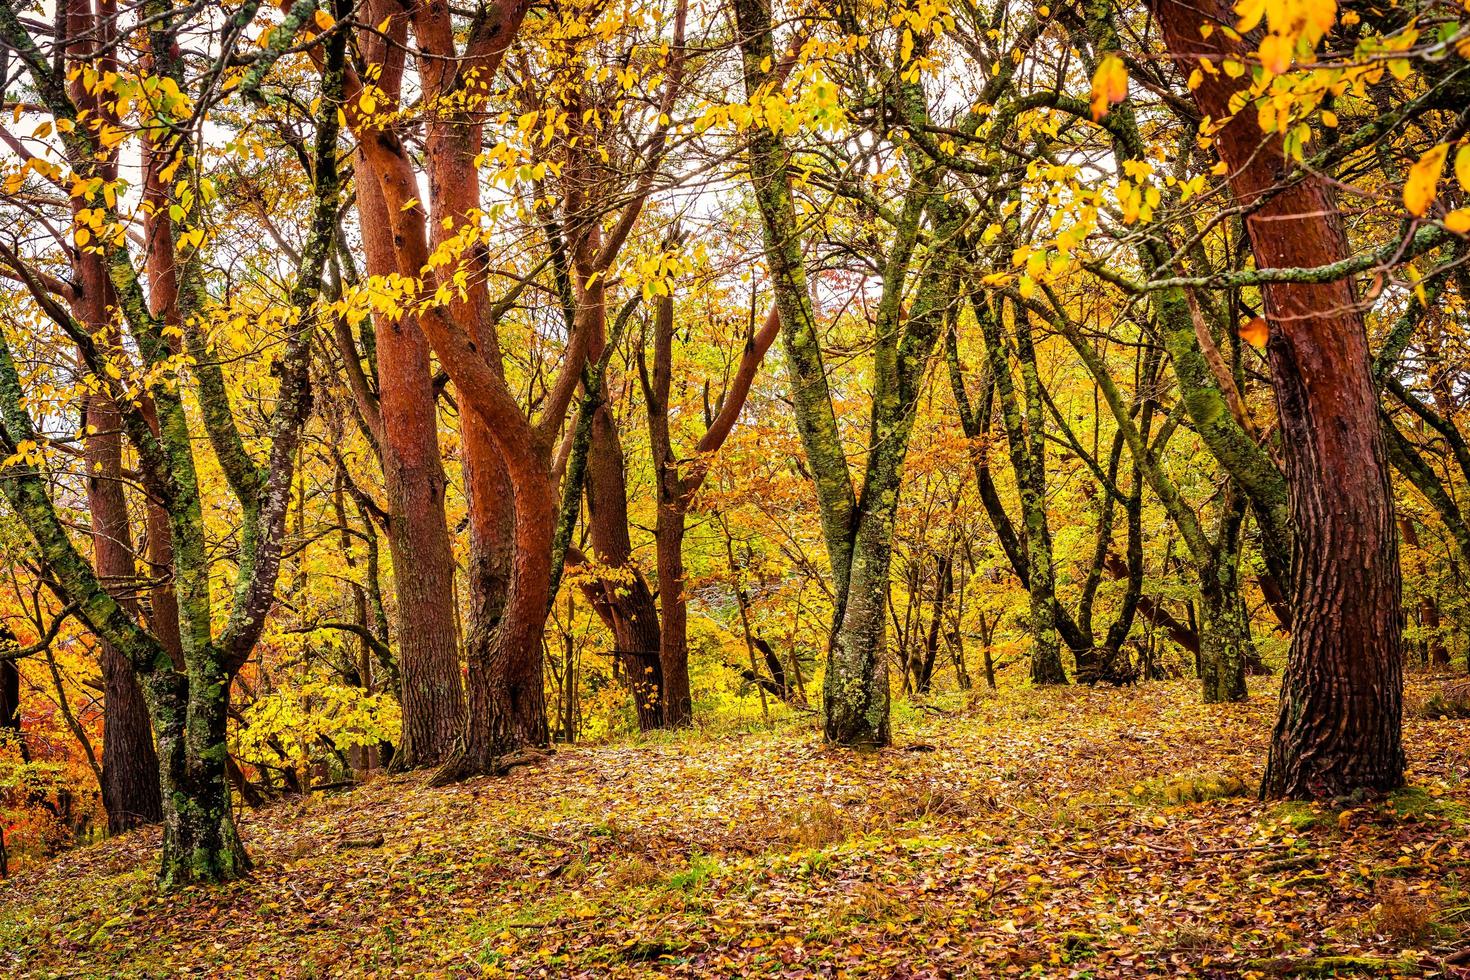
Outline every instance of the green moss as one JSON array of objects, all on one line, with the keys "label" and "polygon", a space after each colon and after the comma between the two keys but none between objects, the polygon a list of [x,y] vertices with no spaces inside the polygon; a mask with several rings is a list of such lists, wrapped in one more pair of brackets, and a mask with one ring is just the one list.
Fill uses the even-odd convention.
[{"label": "green moss", "polygon": [[1143,802],[1166,804],[1185,804],[1227,798],[1246,797],[1252,795],[1252,789],[1246,781],[1238,776],[1226,773],[1164,777],[1142,781],[1131,787],[1128,794],[1130,798]]},{"label": "green moss", "polygon": [[1470,816],[1463,805],[1454,801],[1435,796],[1420,788],[1407,788],[1390,794],[1385,810],[1402,822],[1443,821],[1459,825],[1470,822]]}]

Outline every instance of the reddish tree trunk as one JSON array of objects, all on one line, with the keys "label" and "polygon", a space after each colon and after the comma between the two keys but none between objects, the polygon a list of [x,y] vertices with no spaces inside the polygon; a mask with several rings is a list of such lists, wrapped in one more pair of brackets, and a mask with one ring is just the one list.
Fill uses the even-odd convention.
[{"label": "reddish tree trunk", "polygon": [[[374,317],[380,385],[380,404],[383,428],[382,457],[389,509],[388,534],[397,603],[396,617],[403,726],[395,764],[407,768],[437,765],[451,754],[464,717],[465,699],[461,686],[453,603],[453,556],[446,522],[444,496],[446,483],[437,437],[437,418],[427,342],[411,317],[395,319]],[[358,207],[368,274],[382,276],[398,272],[397,247],[384,200],[375,183],[373,164],[358,154]]]},{"label": "reddish tree trunk", "polygon": [[[465,402],[461,410],[462,462],[469,512],[471,554],[469,561],[470,631],[467,640],[468,713],[460,754],[445,768],[444,778],[493,771],[497,754],[549,742],[545,708],[541,642],[549,601],[551,535],[556,507],[545,458],[509,460],[485,414],[475,408],[476,394],[462,386],[463,376],[449,370]],[[458,101],[466,107],[457,112],[441,110],[426,121],[425,161],[430,187],[429,246],[437,250],[479,219],[479,176],[474,161],[482,146],[482,129],[473,98],[493,77],[494,51],[502,51],[521,15],[510,5],[501,5],[495,25],[472,36],[463,61],[457,51],[447,5],[431,2],[417,13],[413,26],[420,48],[430,56],[419,63],[425,90],[448,106]],[[449,316],[468,342],[479,366],[504,381],[488,285],[489,265],[484,244],[474,240],[454,261],[439,268],[441,282],[452,282],[457,271],[468,269],[463,295],[449,303]],[[410,214],[411,232],[399,237],[416,254],[424,225],[416,214]],[[400,151],[383,157],[399,176],[407,176]]]},{"label": "reddish tree trunk", "polygon": [[[98,640],[104,695],[104,725],[100,790],[110,832],[115,833],[162,820],[159,765],[147,703],[129,662],[112,644]],[[110,398],[100,392],[86,395],[84,413],[87,431],[84,441],[87,497],[92,526],[93,563],[100,581],[131,611],[136,613],[137,572],[123,476],[121,418]],[[96,336],[108,337],[110,286],[100,254],[77,252],[73,260],[77,284],[71,313]],[[69,25],[74,37],[105,41],[113,37],[112,10],[103,7],[104,18],[94,18],[89,4],[75,3],[69,12]],[[80,107],[101,111],[98,101],[78,82],[72,83],[72,97]],[[68,52],[78,59],[91,57],[90,42],[82,41]],[[116,175],[115,163],[102,167],[107,177]],[[83,198],[72,198],[74,211],[86,204]],[[105,57],[103,68],[113,63],[112,57]]]},{"label": "reddish tree trunk", "polygon": [[[1296,539],[1293,584],[1294,633],[1262,792],[1268,797],[1336,797],[1358,789],[1385,790],[1402,785],[1402,611],[1390,477],[1378,417],[1365,329],[1353,282],[1345,279],[1327,283],[1281,283],[1264,288],[1270,361],[1282,434]],[[1249,105],[1217,135],[1216,147],[1229,170],[1232,193],[1250,211],[1247,227],[1258,268],[1323,266],[1351,254],[1330,184],[1313,176],[1283,184],[1289,166],[1282,157],[1280,136],[1262,134]],[[1206,56],[1217,66],[1227,55],[1243,59],[1245,46],[1220,29],[1201,39],[1200,26],[1232,23],[1232,11],[1222,1],[1151,0],[1171,53],[1187,75]],[[1194,95],[1202,111],[1219,120],[1230,115],[1229,100],[1244,84],[1222,73],[1205,73]]]},{"label": "reddish tree trunk", "polygon": [[[420,327],[435,346],[468,411],[480,413],[505,465],[513,493],[515,516],[515,556],[505,614],[495,638],[469,662],[469,713],[461,748],[439,774],[446,780],[494,770],[494,758],[523,746],[544,744],[548,740],[542,672],[542,634],[548,609],[555,503],[550,477],[549,449],[544,433],[531,426],[471,332],[441,308],[429,307],[420,315]],[[429,251],[424,210],[416,203],[415,174],[401,144],[391,133],[366,132],[363,144],[384,203],[399,273],[413,277],[428,264]],[[574,347],[566,356],[578,364],[585,352]],[[569,387],[557,400],[569,400]]]},{"label": "reddish tree trunk", "polygon": [[[627,506],[625,461],[618,432],[605,395],[594,416],[587,461],[586,492],[590,537],[598,561],[614,572],[601,586],[597,609],[613,633],[616,650],[631,689],[640,730],[649,731],[664,725],[665,681],[660,655],[661,637],[659,609],[641,569],[633,560]],[[593,349],[588,356],[597,357],[601,353]]]}]

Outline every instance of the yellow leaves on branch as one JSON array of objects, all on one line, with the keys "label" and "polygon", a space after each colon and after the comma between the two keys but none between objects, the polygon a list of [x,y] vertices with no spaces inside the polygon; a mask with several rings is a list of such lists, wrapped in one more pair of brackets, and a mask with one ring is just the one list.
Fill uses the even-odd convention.
[{"label": "yellow leaves on branch", "polygon": [[1127,70],[1120,58],[1113,54],[1108,54],[1103,59],[1093,76],[1092,84],[1091,113],[1094,120],[1100,120],[1106,116],[1111,104],[1122,102],[1128,95],[1128,77]]},{"label": "yellow leaves on branch", "polygon": [[1269,74],[1281,74],[1289,70],[1298,57],[1310,58],[1323,37],[1336,21],[1337,7],[1335,0],[1239,0],[1234,9],[1239,18],[1236,28],[1241,34],[1254,30],[1264,18],[1269,31],[1261,41],[1257,53],[1263,67]]},{"label": "yellow leaves on branch", "polygon": [[[1439,185],[1450,148],[1450,144],[1440,144],[1425,152],[1410,168],[1401,193],[1405,207],[1414,216],[1425,216],[1438,194]],[[1470,191],[1470,147],[1461,146],[1457,151],[1454,162],[1454,170],[1457,182],[1463,190]],[[1446,228],[1462,234],[1470,230],[1470,209],[1462,209],[1451,212],[1445,219]]]},{"label": "yellow leaves on branch", "polygon": [[1402,193],[1404,204],[1407,210],[1418,217],[1426,213],[1436,197],[1438,185],[1449,148],[1447,144],[1440,144],[1429,150],[1410,168]]}]

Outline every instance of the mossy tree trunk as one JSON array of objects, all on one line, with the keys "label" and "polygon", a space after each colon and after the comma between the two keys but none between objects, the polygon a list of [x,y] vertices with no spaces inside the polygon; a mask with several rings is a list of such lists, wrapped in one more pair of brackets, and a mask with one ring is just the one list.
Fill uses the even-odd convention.
[{"label": "mossy tree trunk", "polygon": [[[797,426],[816,492],[836,600],[824,682],[825,736],[833,744],[868,747],[885,745],[889,741],[886,601],[894,522],[919,388],[936,343],[952,317],[959,289],[956,241],[961,215],[936,192],[944,170],[913,147],[908,151],[912,174],[885,251],[875,257],[882,269],[882,290],[873,321],[873,390],[867,451],[858,494],[836,421],[804,264],[792,188],[789,151],[779,133],[761,126],[749,133],[747,149],[752,189],[762,225],[765,258],[772,277]],[[747,95],[752,98],[780,80],[769,0],[736,0],[733,4]],[[894,84],[893,108],[918,129],[927,117],[921,82],[915,76]],[[920,254],[927,260],[908,311],[903,310],[907,286]],[[925,228],[933,243],[921,254],[916,249]]]},{"label": "mossy tree trunk", "polygon": [[1244,700],[1247,696],[1246,679],[1247,664],[1259,658],[1254,655],[1249,625],[1239,591],[1240,532],[1244,517],[1245,500],[1232,484],[1227,489],[1214,548],[1209,558],[1199,570],[1200,592],[1200,677],[1204,702],[1212,703]]},{"label": "mossy tree trunk", "polygon": [[970,303],[983,338],[994,388],[999,404],[1022,511],[1022,537],[1025,549],[1033,649],[1029,674],[1034,685],[1063,684],[1067,679],[1061,660],[1057,626],[1055,580],[1050,532],[1046,511],[1046,487],[1044,437],[1040,415],[1040,397],[1033,348],[1024,312],[1018,309],[1016,320],[1017,349],[1023,381],[1025,411],[1017,391],[1001,329],[1003,306],[989,302],[982,295],[971,292]]},{"label": "mossy tree trunk", "polygon": [[[346,40],[340,32],[326,42],[313,157],[314,197],[308,237],[289,299],[298,315],[276,364],[279,383],[269,425],[269,460],[262,466],[247,453],[232,411],[218,358],[201,340],[191,318],[206,311],[207,300],[197,253],[173,247],[199,219],[197,211],[154,220],[146,231],[150,245],[168,247],[174,261],[153,265],[171,280],[157,295],[179,304],[151,309],[127,244],[104,243],[104,262],[113,297],[145,366],[172,380],[174,350],[163,327],[182,323],[194,362],[195,392],[208,439],[241,512],[237,569],[225,626],[215,637],[209,559],[193,437],[178,386],[162,383],[154,388],[151,417],[104,365],[107,358],[90,331],[28,280],[34,299],[76,344],[85,366],[104,388],[119,413],[119,424],[137,451],[144,484],[167,515],[179,617],[176,661],[172,638],[150,632],[112,596],[97,571],[72,542],[52,500],[53,482],[34,462],[16,466],[0,488],[23,523],[50,578],[96,636],[113,646],[142,680],[157,738],[165,833],[160,880],[167,887],[237,878],[250,867],[233,825],[226,772],[229,683],[254,648],[273,603],[301,433],[310,405],[309,366],[323,266],[334,236],[339,186],[335,164]],[[0,38],[20,57],[49,113],[72,127],[57,126],[69,164],[79,179],[98,175],[99,153],[90,128],[76,125],[78,106],[7,0],[0,0]],[[18,443],[38,440],[9,344],[0,334],[0,450],[14,455]],[[151,19],[147,35],[154,70],[184,86],[181,56],[171,20]],[[149,163],[172,168],[187,187],[190,167],[180,145],[171,143]],[[187,120],[161,119],[158,129],[182,128]],[[340,18],[349,13],[345,0],[338,0],[333,11]],[[105,203],[108,221],[119,221],[114,206]]]}]

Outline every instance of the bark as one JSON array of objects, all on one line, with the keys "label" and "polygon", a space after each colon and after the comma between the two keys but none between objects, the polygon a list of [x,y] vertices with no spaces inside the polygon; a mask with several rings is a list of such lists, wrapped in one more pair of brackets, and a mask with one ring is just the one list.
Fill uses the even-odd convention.
[{"label": "bark", "polygon": [[1023,349],[1032,357],[1020,357],[1025,405],[1024,415],[1001,332],[999,310],[972,292],[971,305],[984,339],[989,365],[999,403],[1022,510],[1022,538],[1025,550],[1033,645],[1030,674],[1033,684],[1043,685],[1067,682],[1060,656],[1060,645],[1056,625],[1056,598],[1050,534],[1045,505],[1046,484],[1044,446],[1041,429],[1039,392],[1033,384],[1035,373],[1034,353],[1029,342],[1029,327],[1022,328],[1026,317],[1018,307],[1016,321],[1018,341],[1024,329],[1028,339]]},{"label": "bark", "polygon": [[[129,663],[105,638],[99,643],[104,723],[100,789],[110,833],[117,833],[144,824],[158,822],[162,816],[157,759],[146,701]],[[84,396],[86,489],[92,526],[93,562],[100,579],[135,612],[137,572],[123,478],[121,418],[108,393],[97,391]],[[71,305],[73,316],[108,348],[117,341],[109,323],[110,289],[101,254],[76,251],[73,262],[75,290]],[[93,44],[109,43],[115,35],[115,11],[111,3],[100,3],[95,17],[89,3],[75,2],[68,7],[68,29],[74,41],[67,47],[67,57],[77,62],[93,59]],[[69,87],[76,107],[102,113],[103,107],[77,78]],[[105,179],[116,179],[116,161],[111,158],[98,167]],[[108,54],[99,59],[101,70],[116,69],[116,58]],[[74,213],[88,203],[83,197],[71,198]]]},{"label": "bark", "polygon": [[944,610],[953,586],[953,558],[946,552],[938,561],[936,589],[932,604],[930,621],[922,650],[922,657],[916,658],[914,674],[914,690],[924,696],[930,692],[940,639],[940,633]]},{"label": "bark", "polygon": [[[1262,793],[1269,797],[1315,798],[1343,796],[1356,790],[1388,790],[1403,784],[1402,713],[1402,615],[1391,485],[1364,325],[1353,282],[1341,279],[1323,282],[1277,283],[1264,287],[1269,355],[1281,429],[1295,537],[1292,595],[1294,631]],[[1277,137],[1262,135],[1252,113],[1245,110],[1222,128],[1215,145],[1230,174],[1231,192],[1248,211],[1247,228],[1258,269],[1323,266],[1352,256],[1330,184],[1313,174],[1284,184],[1288,169]],[[1232,12],[1218,0],[1192,5],[1175,0],[1153,0],[1151,7],[1161,26],[1170,52],[1186,75],[1206,56],[1217,64],[1229,56],[1243,57],[1245,46],[1218,30],[1201,39],[1202,24],[1228,22]],[[1229,102],[1241,83],[1208,71],[1193,94],[1202,111],[1219,120],[1231,116]]]},{"label": "bark", "polygon": [[687,627],[688,615],[682,550],[688,512],[707,475],[714,455],[720,450],[736,424],[764,356],[774,342],[781,325],[778,309],[773,305],[760,330],[747,337],[738,366],[716,414],[695,448],[694,459],[684,460],[675,457],[669,422],[669,398],[672,379],[672,353],[674,330],[674,301],[672,295],[661,298],[655,317],[652,372],[640,358],[640,373],[645,399],[658,503],[655,536],[660,615],[659,657],[664,687],[664,724],[668,727],[684,727],[692,721],[692,700],[689,681]]},{"label": "bark", "polygon": [[656,518],[655,539],[660,615],[659,657],[664,687],[663,724],[671,728],[686,727],[693,721],[692,698],[688,664],[688,616],[685,568],[682,554],[686,512],[676,504],[666,505],[661,502]]},{"label": "bark", "polygon": [[1200,675],[1204,702],[1211,703],[1245,700],[1247,695],[1245,678],[1247,662],[1260,659],[1253,654],[1249,625],[1238,591],[1240,529],[1244,516],[1244,501],[1233,489],[1227,490],[1227,499],[1213,556],[1200,571],[1201,648],[1199,653]]},{"label": "bark", "polygon": [[[446,483],[437,436],[437,417],[427,343],[413,318],[374,317],[383,429],[382,458],[389,515],[387,529],[397,607],[394,622],[398,650],[402,736],[394,758],[396,768],[422,768],[437,765],[449,756],[463,723],[466,702],[461,686],[453,607],[453,558],[446,520],[444,498]],[[372,163],[359,153],[357,163],[357,204],[368,274],[381,276],[398,272],[395,243]]]}]

